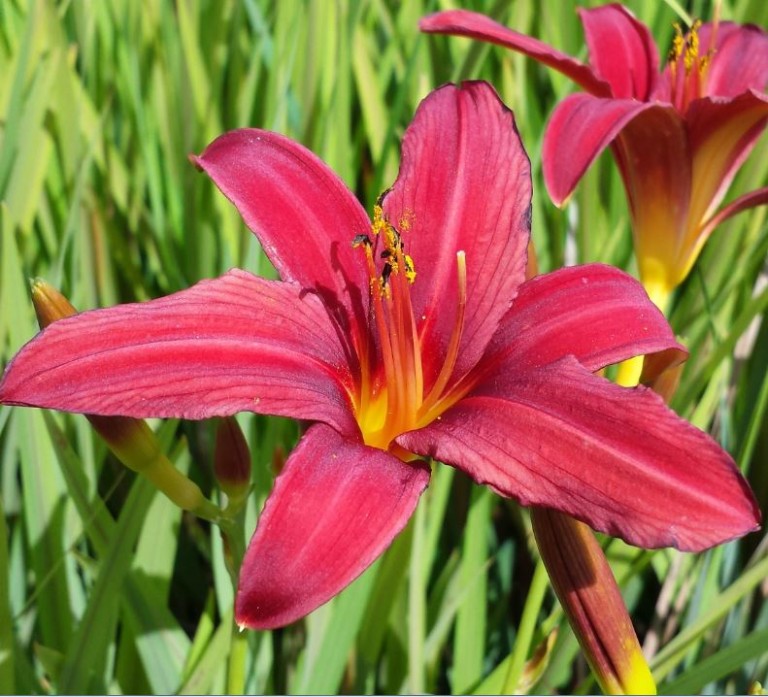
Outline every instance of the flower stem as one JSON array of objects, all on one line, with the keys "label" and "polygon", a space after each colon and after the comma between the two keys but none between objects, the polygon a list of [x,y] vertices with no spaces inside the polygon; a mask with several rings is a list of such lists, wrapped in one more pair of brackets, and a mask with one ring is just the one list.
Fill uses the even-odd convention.
[{"label": "flower stem", "polygon": [[425,665],[424,652],[426,609],[425,604],[424,553],[425,531],[425,506],[418,506],[412,520],[413,530],[409,575],[408,622],[408,691],[412,694],[420,694],[425,692]]},{"label": "flower stem", "polygon": [[247,650],[248,646],[247,635],[232,621],[232,636],[228,663],[226,693],[233,695],[241,695],[245,694],[245,674]]},{"label": "flower stem", "polygon": [[512,654],[504,684],[501,694],[516,694],[526,660],[529,655],[537,620],[548,586],[548,577],[544,563],[540,560],[536,566],[526,599]]}]

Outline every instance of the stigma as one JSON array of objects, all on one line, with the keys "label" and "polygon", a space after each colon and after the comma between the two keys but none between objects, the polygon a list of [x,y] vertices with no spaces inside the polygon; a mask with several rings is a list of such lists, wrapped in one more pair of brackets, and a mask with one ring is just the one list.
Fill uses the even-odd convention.
[{"label": "stigma", "polygon": [[406,215],[394,225],[385,217],[380,198],[374,207],[370,233],[356,235],[351,243],[362,251],[369,279],[370,305],[369,329],[364,345],[359,347],[360,361],[360,382],[354,401],[356,417],[364,441],[367,445],[389,451],[405,461],[414,458],[394,442],[398,435],[430,423],[459,398],[452,380],[464,324],[464,310],[466,303],[466,260],[463,250],[456,255],[458,290],[456,319],[441,369],[430,385],[425,385],[422,352],[434,348],[422,346],[410,292],[417,279],[416,263],[407,252],[408,236],[412,231],[412,218]]}]

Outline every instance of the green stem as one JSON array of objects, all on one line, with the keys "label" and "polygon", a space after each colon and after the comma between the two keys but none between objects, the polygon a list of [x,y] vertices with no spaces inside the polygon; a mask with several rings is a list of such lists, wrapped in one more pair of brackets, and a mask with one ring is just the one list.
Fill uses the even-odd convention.
[{"label": "green stem", "polygon": [[246,660],[248,645],[247,634],[239,629],[237,625],[233,622],[232,629],[232,639],[230,649],[227,676],[227,686],[226,693],[233,695],[241,695],[245,694],[245,676]]},{"label": "green stem", "polygon": [[548,577],[543,561],[538,560],[527,596],[506,678],[501,694],[515,694],[518,683],[519,684],[525,662],[531,650],[531,646],[537,620],[548,586]]},{"label": "green stem", "polygon": [[211,522],[218,523],[222,517],[222,510],[203,495],[198,485],[177,469],[165,455],[152,429],[142,420],[118,416],[86,415],[90,423],[105,442],[114,455],[128,468],[147,479],[177,506]]},{"label": "green stem", "polygon": [[244,528],[245,510],[242,506],[234,509],[228,506],[217,522],[220,529],[223,542],[225,564],[235,591],[237,591],[239,573],[245,551],[245,535]]},{"label": "green stem", "polygon": [[409,573],[408,654],[409,692],[413,694],[424,693],[425,689],[425,628],[426,620],[424,567],[423,560],[425,537],[425,506],[418,506],[413,519],[413,535],[409,568]]}]

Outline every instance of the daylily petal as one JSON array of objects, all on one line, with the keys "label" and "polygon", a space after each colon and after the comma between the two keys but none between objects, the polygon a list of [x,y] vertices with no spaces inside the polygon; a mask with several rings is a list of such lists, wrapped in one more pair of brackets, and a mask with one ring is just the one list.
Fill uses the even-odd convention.
[{"label": "daylily petal", "polygon": [[693,157],[693,185],[690,204],[690,218],[693,225],[688,232],[690,245],[699,231],[694,228],[715,211],[737,171],[751,151],[765,127],[768,116],[768,96],[749,90],[733,99],[724,99],[717,97],[696,100],[690,106],[687,117],[690,146]]},{"label": "daylily petal", "polygon": [[526,251],[530,233],[530,212],[531,192],[530,164],[515,127],[513,115],[486,83],[464,83],[460,88],[449,84],[435,91],[422,103],[404,137],[399,177],[384,201],[384,209],[390,222],[406,221],[407,231],[402,231],[406,251],[413,257],[417,275],[410,294],[422,346],[434,347],[424,354],[432,363],[425,367],[425,386],[441,366],[445,349],[455,325],[458,302],[457,251],[466,252],[466,314],[455,375],[468,371],[478,360],[525,277]]},{"label": "daylily petal", "polygon": [[[679,344],[663,315],[651,302],[641,284],[624,272],[611,266],[598,264],[564,268],[536,277],[524,284],[489,348],[488,361],[501,370],[534,369],[557,361],[566,355],[572,355],[591,372],[635,356],[664,352],[670,364],[680,362],[687,354],[683,346]],[[504,362],[509,368],[502,368],[498,362]]]},{"label": "daylily petal", "polygon": [[701,235],[706,238],[714,228],[726,220],[744,210],[760,205],[768,204],[768,187],[766,187],[743,195],[730,203],[723,208],[706,223],[702,230]]},{"label": "daylily petal", "polygon": [[591,9],[578,8],[589,51],[589,62],[597,76],[609,84],[614,98],[646,100],[655,86],[658,74],[659,62],[657,48],[648,28],[634,17],[629,10],[619,4],[610,4]]},{"label": "daylily petal", "polygon": [[226,133],[215,140],[194,162],[204,170],[238,209],[247,225],[258,237],[266,253],[284,280],[293,280],[320,293],[337,314],[337,319],[355,334],[363,326],[368,304],[368,279],[365,265],[352,245],[355,235],[370,231],[369,218],[355,197],[333,171],[314,154],[294,141],[275,133],[254,129],[241,129]]},{"label": "daylily petal", "polygon": [[406,524],[429,480],[429,469],[424,462],[405,463],[387,453],[347,439],[324,425],[314,425],[305,435],[287,462],[266,503],[243,562],[236,602],[236,621],[242,626],[265,629],[286,625],[302,617],[330,599],[360,575],[386,548]]},{"label": "daylily petal", "polygon": [[[762,29],[754,25],[739,25],[728,22],[722,22],[717,26],[715,51],[706,76],[706,93],[723,97],[734,97],[750,89],[763,91],[768,83],[768,34]],[[702,50],[706,52],[709,48],[712,24],[705,24],[699,32]]]},{"label": "daylily petal", "polygon": [[667,293],[681,281],[679,261],[683,232],[689,219],[689,206],[692,183],[692,159],[684,121],[673,107],[649,104],[647,109],[628,122],[614,142],[613,151],[623,178],[632,213],[634,242],[641,280],[652,297],[658,298]]},{"label": "daylily petal", "polygon": [[349,405],[348,388],[352,381],[338,330],[317,297],[293,284],[265,280],[235,269],[219,279],[202,282],[189,289],[158,300],[87,312],[53,323],[21,350],[9,365],[0,388],[0,402],[103,415],[119,415],[135,417],[175,417],[197,419],[248,411],[324,421],[349,434],[357,431]]},{"label": "daylily petal", "polygon": [[449,10],[430,15],[420,20],[419,25],[420,30],[428,33],[447,34],[472,38],[492,43],[521,52],[541,63],[557,70],[589,92],[598,95],[607,96],[611,93],[609,86],[595,75],[592,68],[540,41],[512,30],[481,14],[465,10]]},{"label": "daylily petal", "polygon": [[653,105],[632,100],[604,99],[581,93],[568,96],[555,110],[545,133],[543,145],[543,172],[548,191],[555,204],[559,206],[565,202],[588,167],[630,122]]},{"label": "daylily petal", "polygon": [[645,548],[672,546],[688,551],[699,551],[757,529],[760,514],[750,489],[729,456],[707,435],[686,423],[665,406],[662,400],[647,388],[626,389],[593,375],[570,357],[536,370],[495,374],[426,428],[400,436],[398,442],[408,450],[457,466],[478,481],[527,505],[537,505],[563,511],[599,530]]}]

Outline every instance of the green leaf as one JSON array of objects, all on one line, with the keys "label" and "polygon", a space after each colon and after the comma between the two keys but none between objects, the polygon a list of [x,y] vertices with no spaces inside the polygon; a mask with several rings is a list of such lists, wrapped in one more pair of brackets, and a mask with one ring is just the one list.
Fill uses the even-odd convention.
[{"label": "green leaf", "polygon": [[[763,629],[746,635],[731,645],[722,649],[698,662],[689,668],[680,676],[660,686],[660,694],[700,694],[706,685],[734,673],[751,660],[765,655],[768,651],[768,629]],[[741,689],[747,689],[745,684]]]}]

